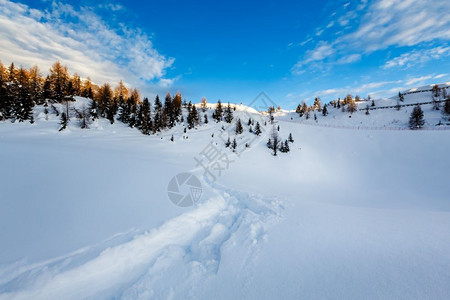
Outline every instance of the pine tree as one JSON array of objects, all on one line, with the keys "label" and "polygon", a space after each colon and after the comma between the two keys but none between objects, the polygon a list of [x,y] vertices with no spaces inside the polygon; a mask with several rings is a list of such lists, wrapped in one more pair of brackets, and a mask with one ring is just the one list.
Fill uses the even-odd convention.
[{"label": "pine tree", "polygon": [[216,121],[217,123],[221,121],[223,116],[223,110],[222,105],[220,100],[218,100],[216,108],[214,112],[213,117]]},{"label": "pine tree", "polygon": [[29,89],[28,74],[26,70],[21,67],[18,72],[17,81],[18,97],[14,103],[13,108],[14,106],[14,118],[21,122],[29,119],[33,113],[33,108],[34,104],[31,98]]},{"label": "pine tree", "polygon": [[435,84],[432,89],[432,91],[434,98],[439,99],[440,95],[440,89],[438,85],[436,84]]},{"label": "pine tree", "polygon": [[293,143],[294,141],[294,140],[291,133],[289,133],[288,140],[289,142]]},{"label": "pine tree", "polygon": [[30,97],[33,103],[36,104],[40,105],[44,103],[43,94],[42,76],[37,66],[32,66],[34,67],[31,67],[28,73],[29,73],[29,87]]},{"label": "pine tree", "polygon": [[254,133],[258,136],[262,133],[261,129],[260,124],[261,123],[257,122],[255,128]]},{"label": "pine tree", "polygon": [[65,130],[67,128],[68,120],[68,119],[65,112],[64,112],[61,114],[60,127],[59,131]]},{"label": "pine tree", "polygon": [[285,153],[289,152],[290,150],[288,142],[288,140],[283,141],[285,142],[281,142],[280,151],[280,152]]},{"label": "pine tree", "polygon": [[53,91],[51,87],[51,83],[50,78],[51,77],[47,76],[44,82],[42,93],[42,97],[44,101],[51,102],[53,102],[54,98],[53,95]]},{"label": "pine tree", "polygon": [[327,105],[325,104],[322,110],[322,114],[323,116],[327,116],[328,114],[328,112]]},{"label": "pine tree", "polygon": [[188,118],[187,116],[188,127],[189,129],[193,129],[195,126],[199,124],[199,118],[198,111],[195,105],[191,106],[188,106]]},{"label": "pine tree", "polygon": [[7,100],[8,102],[7,81],[7,70],[4,66],[0,60],[0,121],[5,120],[7,119],[6,115],[9,115],[8,109],[8,105]]},{"label": "pine tree", "polygon": [[409,127],[412,129],[418,129],[422,128],[425,123],[424,119],[424,115],[420,105],[416,105],[413,110],[410,117],[409,122]]},{"label": "pine tree", "polygon": [[225,145],[227,148],[230,147],[231,143],[229,136],[225,144]]},{"label": "pine tree", "polygon": [[117,112],[117,105],[115,101],[110,101],[107,105],[106,110],[107,108],[106,114],[106,118],[111,122],[109,123],[114,124],[115,120],[115,116]]},{"label": "pine tree", "polygon": [[234,138],[231,146],[233,150],[234,153],[237,147],[237,142],[235,138]]},{"label": "pine tree", "polygon": [[272,136],[271,134],[272,141],[272,145],[273,155],[276,156],[277,156],[277,153],[280,141],[279,138],[278,134],[274,126],[272,129]]},{"label": "pine tree", "polygon": [[67,92],[69,77],[67,66],[62,66],[60,62],[56,61],[50,69],[50,77],[51,87],[53,91],[53,95],[55,100],[60,103],[64,101],[68,91]]},{"label": "pine tree", "polygon": [[80,111],[77,111],[79,120],[79,124],[81,129],[89,129],[89,126],[91,118],[91,111],[90,107],[85,107],[84,104]]},{"label": "pine tree", "polygon": [[167,116],[168,120],[167,124],[169,128],[172,128],[175,124],[175,120],[176,120],[173,109],[172,104],[172,98],[169,92],[166,95],[164,105],[164,111]]},{"label": "pine tree", "polygon": [[253,129],[251,125],[249,127],[249,133],[253,133]]},{"label": "pine tree", "polygon": [[173,121],[172,121],[174,124],[179,121],[180,121],[180,117],[182,116],[182,98],[181,93],[177,92],[172,101],[173,117]]},{"label": "pine tree", "polygon": [[444,113],[448,115],[450,115],[450,98],[449,96],[445,102],[444,107]]},{"label": "pine tree", "polygon": [[322,110],[322,103],[319,97],[315,98],[315,100],[313,106],[313,110],[318,110],[320,113]]},{"label": "pine tree", "polygon": [[151,130],[151,124],[150,105],[149,100],[145,97],[141,106],[140,113],[141,118],[139,126],[140,131],[145,135],[149,135]]},{"label": "pine tree", "polygon": [[352,113],[357,111],[357,106],[355,100],[351,98],[351,95],[350,98],[347,98],[348,108],[347,107],[348,112]]},{"label": "pine tree", "polygon": [[241,122],[239,118],[236,123],[235,132],[237,134],[242,134],[243,132],[243,127]]},{"label": "pine tree", "polygon": [[301,117],[303,116],[303,108],[302,104],[299,104],[296,109],[296,113],[300,115],[298,116]]},{"label": "pine tree", "polygon": [[228,103],[227,108],[225,110],[225,114],[224,118],[227,123],[231,123],[233,119],[233,111],[231,107],[230,103]]}]

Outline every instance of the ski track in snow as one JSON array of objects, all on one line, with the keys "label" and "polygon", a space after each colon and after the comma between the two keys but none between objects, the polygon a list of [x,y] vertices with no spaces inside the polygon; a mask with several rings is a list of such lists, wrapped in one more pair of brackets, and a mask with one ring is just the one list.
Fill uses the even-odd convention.
[{"label": "ski track in snow", "polygon": [[83,249],[65,257],[29,266],[20,266],[16,263],[0,270],[0,274],[16,269],[13,275],[9,275],[9,279],[0,281],[0,299],[139,299],[156,298],[175,299],[196,298],[204,280],[208,277],[216,275],[220,267],[222,246],[232,247],[244,241],[247,252],[239,271],[247,275],[247,285],[251,280],[251,262],[256,259],[260,242],[265,239],[267,229],[281,218],[282,203],[276,199],[270,199],[229,189],[202,179],[207,186],[211,187],[216,195],[194,209],[166,222],[158,228],[138,235],[132,238],[128,235],[119,236],[115,245],[104,243]]}]

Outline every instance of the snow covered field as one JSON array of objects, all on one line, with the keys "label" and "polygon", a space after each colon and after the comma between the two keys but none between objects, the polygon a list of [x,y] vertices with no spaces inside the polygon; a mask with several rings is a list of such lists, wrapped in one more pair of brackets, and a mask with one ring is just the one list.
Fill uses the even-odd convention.
[{"label": "snow covered field", "polygon": [[[450,204],[447,172],[450,168],[450,130],[430,131],[348,130],[303,125],[289,113],[278,113],[277,119],[283,140],[292,132],[294,139],[290,153],[273,157],[265,146],[266,136],[259,138],[239,157],[223,147],[234,161],[214,182],[206,178],[194,159],[212,141],[220,143],[218,136],[222,125],[211,122],[187,133],[187,140],[179,126],[158,136],[146,136],[119,123],[110,126],[107,120],[98,121],[90,130],[82,130],[71,124],[70,130],[58,133],[58,119],[53,115],[48,121],[38,118],[35,125],[0,123],[1,190],[0,205],[0,299],[301,299],[306,298],[367,299],[448,299],[450,292]],[[167,184],[174,175],[188,170],[201,178],[204,191],[198,204],[188,208],[178,208],[167,198]],[[237,139],[239,146],[244,136],[250,136],[242,112],[234,115],[243,118],[245,134]],[[352,119],[365,118],[364,112],[357,112]]]}]

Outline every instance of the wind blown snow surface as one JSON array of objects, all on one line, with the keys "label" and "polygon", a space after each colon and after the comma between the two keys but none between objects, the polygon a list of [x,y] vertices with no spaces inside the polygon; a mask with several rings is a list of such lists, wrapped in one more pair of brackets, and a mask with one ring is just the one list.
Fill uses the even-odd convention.
[{"label": "wind blown snow surface", "polygon": [[[447,174],[450,167],[450,130],[409,131],[338,129],[304,125],[290,113],[279,113],[276,118],[283,140],[291,133],[295,139],[290,152],[273,157],[265,145],[267,136],[261,137],[239,156],[224,148],[218,136],[224,123],[203,125],[184,134],[180,126],[155,136],[143,136],[136,130],[119,123],[111,125],[105,120],[96,121],[89,130],[77,129],[74,120],[67,131],[57,132],[58,120],[53,114],[47,122],[38,111],[37,123],[0,123],[1,190],[0,205],[0,299],[313,299],[317,298],[352,299],[370,298],[429,299],[448,299],[450,295],[450,191]],[[173,176],[186,171],[192,172],[202,181],[203,193],[199,203],[187,209],[174,206],[167,197],[167,184]],[[205,177],[194,159],[210,142],[217,143],[234,160],[215,182]],[[234,115],[243,119],[245,133],[237,138],[240,148],[244,138],[250,136],[243,113],[238,110]],[[356,112],[351,119],[368,117],[362,112]]]}]

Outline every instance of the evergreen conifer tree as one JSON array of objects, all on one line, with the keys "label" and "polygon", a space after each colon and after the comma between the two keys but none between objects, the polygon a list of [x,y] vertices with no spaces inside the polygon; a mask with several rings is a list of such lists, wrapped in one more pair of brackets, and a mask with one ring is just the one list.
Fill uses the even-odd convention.
[{"label": "evergreen conifer tree", "polygon": [[216,121],[217,123],[221,121],[222,119],[223,113],[223,109],[222,104],[220,100],[218,100],[216,108],[214,112],[213,117]]},{"label": "evergreen conifer tree", "polygon": [[65,112],[64,111],[61,115],[60,123],[60,127],[59,131],[65,130],[67,128],[68,120],[68,119]]},{"label": "evergreen conifer tree", "polygon": [[255,128],[254,133],[258,136],[262,133],[261,129],[260,124],[261,123],[257,122]]},{"label": "evergreen conifer tree", "polygon": [[243,133],[243,127],[241,122],[239,118],[236,123],[236,125],[235,130],[236,134],[240,134]]},{"label": "evergreen conifer tree", "polygon": [[225,111],[225,115],[224,118],[227,123],[231,123],[233,119],[233,111],[230,104],[229,102]]},{"label": "evergreen conifer tree", "polygon": [[422,128],[425,123],[424,119],[424,115],[420,105],[416,105],[413,110],[410,117],[409,122],[409,127],[412,129],[418,129]]}]

